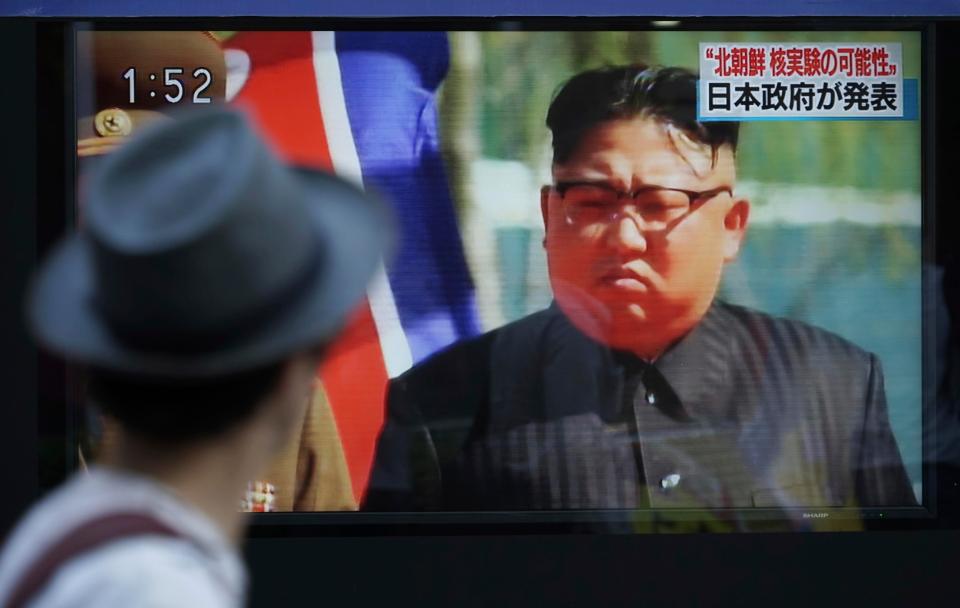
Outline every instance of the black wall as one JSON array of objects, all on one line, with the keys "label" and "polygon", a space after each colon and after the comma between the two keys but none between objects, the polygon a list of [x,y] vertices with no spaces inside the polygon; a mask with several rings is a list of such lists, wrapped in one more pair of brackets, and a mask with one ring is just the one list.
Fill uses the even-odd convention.
[{"label": "black wall", "polygon": [[[36,104],[36,29],[31,22],[0,20],[0,121],[4,124],[0,130],[0,284],[3,296],[0,300],[0,322],[2,341],[0,356],[0,462],[5,497],[0,500],[0,535],[4,534],[22,510],[38,494],[39,482],[38,471],[37,356],[24,327],[22,297],[36,260],[36,226],[38,158],[36,129],[39,121]],[[57,115],[46,119],[61,121],[61,116]]]}]

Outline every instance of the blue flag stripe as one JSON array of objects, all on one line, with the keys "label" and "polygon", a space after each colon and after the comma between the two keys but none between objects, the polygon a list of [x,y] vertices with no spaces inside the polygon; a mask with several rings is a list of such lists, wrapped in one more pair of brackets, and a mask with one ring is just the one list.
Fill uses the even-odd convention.
[{"label": "blue flag stripe", "polygon": [[472,285],[439,146],[435,93],[448,68],[449,48],[445,32],[337,32],[335,45],[339,59],[344,99],[366,187],[384,195],[395,207],[401,233],[399,253],[388,269],[389,280],[414,364],[456,340],[480,333]]}]

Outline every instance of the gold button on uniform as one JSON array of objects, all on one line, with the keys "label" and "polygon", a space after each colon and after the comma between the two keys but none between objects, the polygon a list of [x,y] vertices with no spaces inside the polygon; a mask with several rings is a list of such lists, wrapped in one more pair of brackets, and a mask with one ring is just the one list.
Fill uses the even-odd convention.
[{"label": "gold button on uniform", "polygon": [[133,126],[131,118],[124,110],[117,108],[111,108],[100,111],[96,114],[94,120],[95,131],[102,137],[121,136],[126,136],[130,134]]}]

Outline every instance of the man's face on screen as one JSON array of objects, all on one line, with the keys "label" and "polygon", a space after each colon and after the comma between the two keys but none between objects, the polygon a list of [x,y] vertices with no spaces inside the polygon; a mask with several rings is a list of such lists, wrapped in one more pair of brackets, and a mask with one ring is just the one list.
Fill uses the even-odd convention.
[{"label": "man's face on screen", "polygon": [[715,296],[724,263],[735,258],[745,232],[749,204],[733,195],[735,175],[733,149],[725,144],[715,152],[673,126],[645,117],[605,121],[586,133],[569,159],[553,166],[553,186],[543,188],[541,196],[550,278],[556,301],[565,314],[585,333],[615,348],[631,350],[644,357],[654,357],[700,321]]}]

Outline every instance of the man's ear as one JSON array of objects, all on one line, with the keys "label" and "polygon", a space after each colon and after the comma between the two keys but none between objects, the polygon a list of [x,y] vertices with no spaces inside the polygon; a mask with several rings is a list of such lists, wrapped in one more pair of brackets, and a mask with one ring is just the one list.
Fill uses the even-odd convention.
[{"label": "man's ear", "polygon": [[544,228],[545,233],[548,226],[549,209],[548,204],[551,191],[551,187],[545,185],[540,188],[540,205]]},{"label": "man's ear", "polygon": [[724,249],[724,262],[730,262],[735,260],[746,233],[749,221],[750,204],[748,199],[741,197],[735,199],[731,207],[724,217],[724,227],[726,231]]}]

